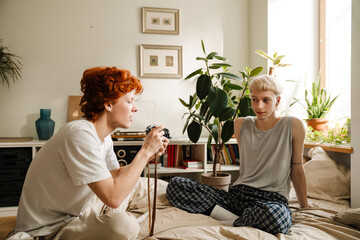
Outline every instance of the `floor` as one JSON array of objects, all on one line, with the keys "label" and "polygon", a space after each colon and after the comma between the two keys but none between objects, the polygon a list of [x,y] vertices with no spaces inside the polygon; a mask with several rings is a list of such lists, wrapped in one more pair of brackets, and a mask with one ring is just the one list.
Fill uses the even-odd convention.
[{"label": "floor", "polygon": [[10,231],[12,231],[14,226],[15,226],[16,218],[15,216],[12,216],[8,217],[0,217],[0,240],[6,239],[5,238]]}]

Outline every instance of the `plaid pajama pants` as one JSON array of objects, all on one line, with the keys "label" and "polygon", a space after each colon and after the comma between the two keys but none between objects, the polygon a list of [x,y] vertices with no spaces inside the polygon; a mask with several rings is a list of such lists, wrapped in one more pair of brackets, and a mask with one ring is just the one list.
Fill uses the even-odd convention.
[{"label": "plaid pajama pants", "polygon": [[204,213],[216,204],[226,209],[240,217],[234,221],[233,226],[237,227],[242,226],[250,226],[267,232],[272,234],[281,233],[286,234],[290,228],[292,223],[292,213],[288,206],[288,202],[286,198],[278,193],[266,191],[243,185],[237,185],[230,188],[229,192],[211,187],[190,179],[179,177],[175,177],[170,180],[166,191],[167,197],[172,204],[176,207],[191,213]]}]

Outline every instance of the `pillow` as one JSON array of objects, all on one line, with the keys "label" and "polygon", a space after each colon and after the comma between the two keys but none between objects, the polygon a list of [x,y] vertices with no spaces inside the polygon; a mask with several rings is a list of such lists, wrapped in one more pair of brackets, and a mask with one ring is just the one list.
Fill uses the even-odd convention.
[{"label": "pillow", "polygon": [[345,166],[337,163],[331,158],[328,155],[321,147],[316,147],[309,150],[309,156],[312,159],[304,164],[304,170],[306,177],[307,189],[309,197],[319,199],[326,200],[342,204],[347,204],[350,197],[350,170]]},{"label": "pillow", "polygon": [[344,224],[353,226],[359,229],[360,229],[360,208],[354,208],[356,209],[351,209],[340,212],[333,217],[334,220]]}]

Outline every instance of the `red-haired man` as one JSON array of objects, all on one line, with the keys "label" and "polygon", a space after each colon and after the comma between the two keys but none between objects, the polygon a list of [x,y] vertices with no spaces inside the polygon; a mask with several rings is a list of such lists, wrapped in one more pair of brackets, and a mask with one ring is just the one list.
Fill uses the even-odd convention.
[{"label": "red-haired man", "polygon": [[[118,208],[126,200],[136,184],[147,162],[157,153],[161,155],[168,145],[168,139],[164,137],[163,126],[154,128],[147,136],[141,148],[131,164],[120,168],[113,150],[113,144],[110,134],[117,128],[129,128],[137,109],[134,100],[135,95],[140,94],[143,88],[139,80],[131,75],[129,71],[118,69],[114,67],[97,67],[86,70],[81,81],[81,90],[83,94],[80,105],[86,119],[69,122],[60,129],[41,149],[36,155],[29,168],[24,185],[18,210],[15,233],[25,232],[31,236],[46,239],[58,238],[65,239],[131,239],[136,238],[139,231],[139,226],[136,220],[122,211],[113,211],[105,212],[103,206]],[[92,201],[98,201],[99,198],[104,204],[93,204]],[[67,224],[72,221],[76,221],[71,224]],[[98,197],[93,199],[94,194]]]}]

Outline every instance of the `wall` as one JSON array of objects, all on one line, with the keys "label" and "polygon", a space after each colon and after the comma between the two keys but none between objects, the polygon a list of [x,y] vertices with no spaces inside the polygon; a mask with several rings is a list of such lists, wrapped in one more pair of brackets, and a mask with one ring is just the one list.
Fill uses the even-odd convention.
[{"label": "wall", "polygon": [[359,93],[360,91],[360,68],[359,70],[360,54],[360,1],[356,1],[352,0],[352,34],[351,67],[351,119],[352,123],[351,134],[351,144],[354,149],[354,152],[351,157],[351,208],[360,208],[360,190],[359,186],[360,178],[360,124],[360,107],[359,109],[360,97]]},{"label": "wall", "polygon": [[[52,108],[52,118],[56,123],[55,132],[66,122],[68,95],[80,95],[79,83],[84,69],[95,66],[113,66],[129,69],[135,76],[139,76],[139,44],[183,45],[183,73],[184,77],[201,66],[194,58],[202,55],[200,39],[204,40],[207,51],[216,51],[226,56],[234,67],[234,74],[249,64],[249,0],[243,0],[218,0],[185,0],[181,1],[171,0],[156,0],[152,1],[140,0],[127,1],[123,0],[56,0],[52,1],[42,0],[23,1],[19,0],[1,0],[0,5],[0,37],[12,52],[22,57],[23,71],[22,80],[9,88],[0,86],[0,137],[30,136],[37,138],[34,122],[39,116],[39,108]],[[145,89],[138,103],[139,108],[132,129],[144,130],[149,123],[164,124],[169,129],[173,137],[181,137],[184,120],[182,116],[185,111],[177,98],[187,98],[194,90],[194,81],[185,81],[181,79],[141,79]],[[180,8],[180,35],[141,34],[140,7]]]}]

